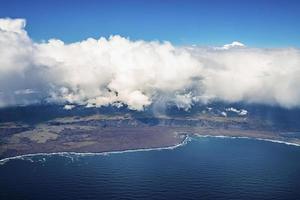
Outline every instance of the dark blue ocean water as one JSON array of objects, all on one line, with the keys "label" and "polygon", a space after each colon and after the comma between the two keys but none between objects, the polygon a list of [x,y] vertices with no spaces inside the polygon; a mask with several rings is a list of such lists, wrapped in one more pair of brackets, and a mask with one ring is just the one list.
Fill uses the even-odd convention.
[{"label": "dark blue ocean water", "polygon": [[209,199],[213,200],[226,199],[252,199],[283,199],[296,200],[300,199],[300,147],[291,146],[262,141],[243,139],[201,138],[191,140],[187,145],[171,150],[167,150],[114,154],[103,156],[73,156],[69,157],[59,156],[37,156],[24,160],[12,160],[0,166],[0,200],[7,200],[19,199],[24,200],[35,199],[40,200],[53,199],[57,200],[98,199],[167,199],[171,200],[182,199]]}]

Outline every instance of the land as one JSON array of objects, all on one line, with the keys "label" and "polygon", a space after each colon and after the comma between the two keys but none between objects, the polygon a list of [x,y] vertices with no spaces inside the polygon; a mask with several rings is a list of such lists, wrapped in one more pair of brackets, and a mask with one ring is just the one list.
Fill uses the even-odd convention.
[{"label": "land", "polygon": [[54,119],[34,125],[30,125],[19,122],[10,122],[0,123],[0,159],[26,154],[39,153],[74,152],[93,152],[95,153],[128,150],[169,147],[182,143],[188,136],[201,135],[243,137],[258,138],[270,140],[277,140],[300,145],[300,139],[297,134],[275,130],[268,123],[258,121],[244,117],[227,117],[206,115],[178,117],[136,117],[129,114],[105,115],[95,114],[97,115],[64,117]]}]

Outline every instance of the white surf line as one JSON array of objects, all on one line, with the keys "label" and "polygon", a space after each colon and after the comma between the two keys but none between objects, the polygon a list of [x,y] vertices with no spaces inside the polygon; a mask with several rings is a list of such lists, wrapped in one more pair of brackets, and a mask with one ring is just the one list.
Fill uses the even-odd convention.
[{"label": "white surf line", "polygon": [[195,136],[200,137],[210,137],[221,138],[238,139],[245,139],[256,140],[265,141],[269,142],[282,144],[294,146],[300,147],[300,144],[288,142],[283,141],[279,140],[268,139],[260,138],[251,137],[241,136],[234,136],[218,135],[208,135],[194,134]]},{"label": "white surf line", "polygon": [[190,138],[189,135],[186,135],[183,141],[175,145],[166,147],[149,148],[133,149],[117,151],[113,151],[94,153],[88,152],[84,153],[74,152],[64,152],[44,153],[37,153],[27,154],[16,156],[5,158],[0,160],[0,165],[4,164],[9,161],[11,160],[20,159],[24,159],[36,156],[51,156],[55,155],[64,156],[88,156],[107,155],[114,154],[129,153],[136,152],[153,151],[168,150],[172,150],[182,146],[186,145],[189,140],[190,142]]}]

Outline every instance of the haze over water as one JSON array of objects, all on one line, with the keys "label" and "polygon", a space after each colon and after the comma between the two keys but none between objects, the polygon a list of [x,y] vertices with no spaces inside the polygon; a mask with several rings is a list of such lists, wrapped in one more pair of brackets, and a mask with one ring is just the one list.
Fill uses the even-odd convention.
[{"label": "haze over water", "polygon": [[152,151],[91,156],[34,156],[30,159],[20,160],[11,160],[0,166],[0,186],[1,190],[0,199],[83,199],[215,199],[297,199],[300,195],[300,161],[300,148],[283,144],[278,144],[270,142],[245,139],[201,138],[194,138],[187,145],[171,150]]}]

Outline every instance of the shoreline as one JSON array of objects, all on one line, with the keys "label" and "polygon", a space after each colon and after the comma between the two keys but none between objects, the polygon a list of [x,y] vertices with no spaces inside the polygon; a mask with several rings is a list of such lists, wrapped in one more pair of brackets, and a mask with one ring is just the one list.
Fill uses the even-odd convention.
[{"label": "shoreline", "polygon": [[132,149],[116,151],[98,152],[88,152],[84,153],[76,152],[64,152],[44,153],[37,153],[27,154],[9,157],[1,159],[0,160],[0,165],[4,164],[9,161],[12,160],[20,159],[28,157],[39,156],[50,156],[55,155],[66,156],[70,155],[83,156],[88,156],[101,155],[103,156],[113,154],[129,153],[136,152],[153,151],[168,150],[172,150],[182,146],[186,145],[188,141],[189,141],[191,137],[188,135],[186,135],[184,139],[179,143],[171,146],[164,147],[150,148]]},{"label": "shoreline", "polygon": [[252,140],[265,141],[279,144],[283,144],[291,146],[295,146],[300,147],[300,144],[288,142],[280,140],[270,139],[259,138],[243,136],[234,136],[218,135],[209,135],[193,134],[197,137],[205,137],[203,138],[208,137],[220,138],[235,139],[245,139]]},{"label": "shoreline", "polygon": [[172,146],[163,147],[151,148],[131,149],[118,151],[96,152],[88,152],[84,153],[76,152],[65,152],[43,153],[39,153],[27,154],[0,159],[0,165],[2,165],[11,160],[21,159],[29,157],[38,156],[50,156],[54,155],[65,156],[96,156],[98,155],[103,156],[113,154],[129,153],[138,152],[154,151],[167,150],[172,150],[185,145],[191,140],[195,137],[204,138],[214,138],[235,139],[243,139],[254,140],[270,142],[280,144],[291,146],[300,147],[300,144],[287,142],[279,140],[269,139],[258,138],[242,136],[237,136],[215,135],[206,135],[196,134],[192,134],[190,135],[186,135],[182,142]]}]

